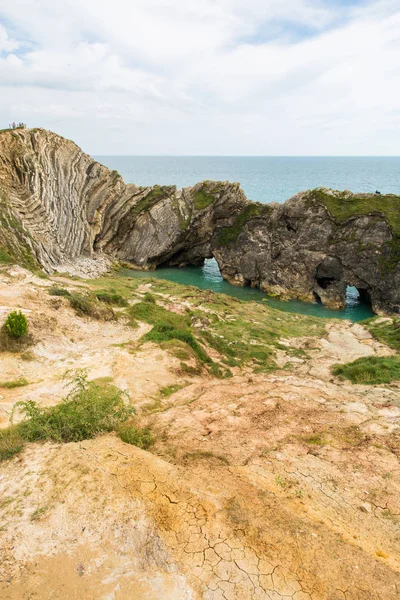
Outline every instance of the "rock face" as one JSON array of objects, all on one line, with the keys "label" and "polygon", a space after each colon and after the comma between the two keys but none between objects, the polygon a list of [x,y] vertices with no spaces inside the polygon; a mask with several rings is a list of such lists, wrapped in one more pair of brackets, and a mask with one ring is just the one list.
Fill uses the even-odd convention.
[{"label": "rock face", "polygon": [[400,196],[379,196],[318,189],[298,194],[283,204],[261,204],[248,201],[238,183],[204,182],[180,191],[171,186],[141,188],[124,182],[119,175],[94,161],[73,143],[43,129],[3,132],[0,136],[0,251],[16,256],[22,262],[41,265],[47,272],[71,262],[91,258],[104,264],[104,257],[129,262],[136,268],[151,269],[161,264],[175,265],[202,264],[205,258],[215,257],[224,278],[235,284],[257,286],[269,293],[312,301],[316,299],[331,307],[344,307],[346,286],[354,285],[365,298],[370,298],[376,312],[400,312]]}]

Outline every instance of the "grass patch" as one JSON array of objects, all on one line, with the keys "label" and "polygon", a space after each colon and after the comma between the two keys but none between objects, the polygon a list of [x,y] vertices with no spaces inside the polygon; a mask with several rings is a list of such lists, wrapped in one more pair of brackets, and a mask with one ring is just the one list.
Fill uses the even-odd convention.
[{"label": "grass patch", "polygon": [[184,387],[185,387],[185,384],[176,384],[174,385],[166,386],[160,389],[160,393],[163,398],[168,398],[175,393]]},{"label": "grass patch", "polygon": [[24,419],[16,425],[12,425],[6,429],[0,430],[0,460],[7,460],[22,450],[25,442],[30,442],[50,440],[57,442],[76,442],[92,438],[101,433],[117,430],[121,424],[127,421],[135,412],[133,408],[127,404],[127,394],[107,381],[88,381],[86,371],[79,371],[67,382],[71,389],[68,395],[58,405],[48,408],[43,408],[33,401],[19,402],[14,406],[11,421],[17,411]]},{"label": "grass patch", "polygon": [[23,387],[29,385],[29,383],[27,379],[23,377],[19,377],[18,379],[9,381],[0,382],[0,388],[11,389],[19,387]]},{"label": "grass patch", "polygon": [[144,302],[152,304],[156,304],[156,300],[154,296],[149,292],[145,292],[143,299]]},{"label": "grass patch", "polygon": [[128,307],[128,302],[124,297],[117,293],[112,293],[104,291],[100,291],[95,294],[96,297],[99,301],[112,306],[124,307]]},{"label": "grass patch", "polygon": [[188,315],[177,314],[166,309],[156,304],[147,302],[140,302],[135,304],[128,309],[128,313],[132,318],[149,324],[154,326],[160,324],[167,324],[177,329],[188,330],[190,326],[190,319]]},{"label": "grass patch", "polygon": [[386,218],[392,228],[394,234],[400,237],[400,196],[390,194],[386,195],[366,194],[354,195],[349,195],[345,192],[338,192],[333,195],[328,193],[322,189],[316,189],[311,191],[307,194],[309,199],[325,205],[330,213],[338,223],[342,223],[350,218],[361,215],[367,215],[373,213],[383,214]]},{"label": "grass patch", "polygon": [[119,426],[117,433],[120,439],[125,443],[133,445],[145,450],[154,444],[154,440],[155,441],[150,428],[146,427],[144,428],[140,428],[128,423]]},{"label": "grass patch", "polygon": [[17,454],[21,452],[24,446],[24,442],[23,438],[19,434],[18,426],[12,426],[5,429],[0,429],[0,462],[10,459]]},{"label": "grass patch", "polygon": [[68,298],[71,306],[78,316],[87,316],[99,320],[109,321],[115,319],[115,314],[111,307],[103,304],[96,299],[93,299],[89,294],[71,293]]},{"label": "grass patch", "polygon": [[54,285],[49,288],[48,293],[53,296],[70,298],[71,297],[71,293],[67,290],[64,288],[59,287],[55,285]]},{"label": "grass patch", "polygon": [[396,319],[379,322],[380,318],[376,317],[363,322],[362,323],[378,341],[396,350],[400,350],[400,320]]},{"label": "grass patch", "polygon": [[378,357],[372,356],[358,359],[350,363],[342,365],[333,365],[332,370],[333,374],[343,379],[349,380],[354,384],[370,384],[370,385],[390,383],[394,381],[400,380],[400,356],[384,357]]},{"label": "grass patch", "polygon": [[326,440],[324,439],[322,435],[318,434],[313,434],[305,439],[306,444],[322,446],[327,444]]},{"label": "grass patch", "polygon": [[15,262],[11,255],[4,249],[0,247],[0,264],[12,264]]}]

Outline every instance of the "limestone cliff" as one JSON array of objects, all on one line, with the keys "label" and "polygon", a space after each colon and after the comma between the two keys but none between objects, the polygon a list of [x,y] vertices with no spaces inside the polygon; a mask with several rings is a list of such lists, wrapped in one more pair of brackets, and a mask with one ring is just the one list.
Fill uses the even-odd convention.
[{"label": "limestone cliff", "polygon": [[39,265],[48,271],[82,257],[108,256],[114,259],[127,261],[140,268],[149,269],[161,264],[180,265],[201,264],[205,258],[216,257],[224,278],[236,284],[257,286],[268,292],[312,301],[317,298],[330,307],[344,306],[346,285],[355,285],[363,295],[371,298],[373,306],[379,312],[400,312],[400,198],[396,196],[357,195],[326,190],[317,190],[300,193],[285,203],[265,205],[248,201],[237,183],[204,182],[180,191],[171,186],[141,188],[124,182],[119,175],[94,161],[73,143],[45,129],[7,131],[0,135],[0,250]]}]

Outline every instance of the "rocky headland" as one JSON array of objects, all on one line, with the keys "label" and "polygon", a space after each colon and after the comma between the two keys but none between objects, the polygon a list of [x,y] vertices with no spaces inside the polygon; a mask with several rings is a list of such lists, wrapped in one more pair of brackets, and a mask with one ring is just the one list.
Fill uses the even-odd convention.
[{"label": "rocky headland", "polygon": [[354,285],[378,313],[395,313],[400,311],[400,196],[390,195],[356,194],[320,189],[300,193],[283,204],[262,204],[249,201],[237,183],[206,181],[180,191],[173,186],[153,186],[145,189],[125,183],[118,173],[98,164],[72,142],[45,129],[5,131],[0,136],[0,246],[2,251],[17,257],[28,266],[35,262],[46,271],[77,269],[79,273],[94,274],[108,267],[111,261],[124,261],[139,269],[153,269],[159,265],[199,265],[207,258],[216,257],[223,278],[238,285],[256,286],[270,294],[312,301],[317,299],[331,308],[344,307],[346,285]]}]

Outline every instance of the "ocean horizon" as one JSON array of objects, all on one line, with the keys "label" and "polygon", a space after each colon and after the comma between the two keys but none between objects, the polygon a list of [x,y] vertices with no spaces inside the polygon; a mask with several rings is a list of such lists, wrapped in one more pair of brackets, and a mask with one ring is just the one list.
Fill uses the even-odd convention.
[{"label": "ocean horizon", "polygon": [[325,187],[342,190],[346,189],[356,192],[375,192],[400,194],[400,156],[292,156],[191,156],[121,155],[94,155],[95,160],[113,170],[117,170],[127,183],[134,183],[139,186],[164,185],[175,185],[179,188],[191,186],[203,180],[210,180],[239,182],[249,199],[261,202],[282,202],[301,191],[318,187]]}]

